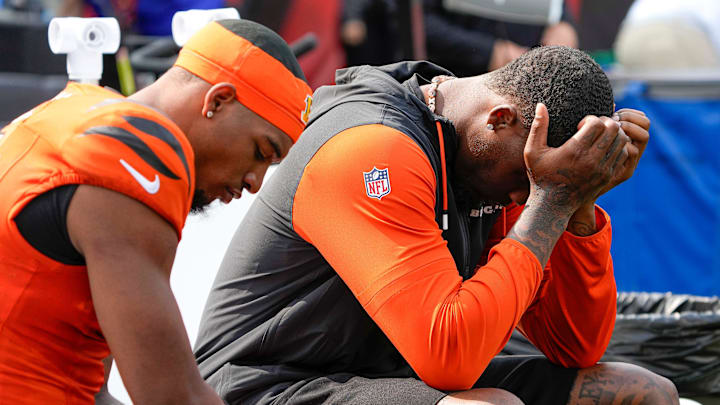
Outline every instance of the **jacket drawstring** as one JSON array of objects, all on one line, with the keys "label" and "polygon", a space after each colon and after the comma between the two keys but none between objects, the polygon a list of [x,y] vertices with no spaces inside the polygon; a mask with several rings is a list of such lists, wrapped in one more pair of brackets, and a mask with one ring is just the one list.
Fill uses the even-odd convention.
[{"label": "jacket drawstring", "polygon": [[[441,122],[439,120],[435,120],[439,139],[441,166],[442,196],[442,230],[448,230],[448,193],[447,178],[446,161],[444,139]],[[455,77],[449,76],[437,76],[432,78],[430,86],[428,90],[428,98],[427,102],[428,108],[434,115],[436,106],[436,95],[439,84],[444,81],[453,79]]]},{"label": "jacket drawstring", "polygon": [[448,227],[448,199],[447,178],[446,163],[445,152],[444,137],[440,121],[435,121],[438,133],[440,149],[441,170],[442,188],[442,229],[447,231]]}]

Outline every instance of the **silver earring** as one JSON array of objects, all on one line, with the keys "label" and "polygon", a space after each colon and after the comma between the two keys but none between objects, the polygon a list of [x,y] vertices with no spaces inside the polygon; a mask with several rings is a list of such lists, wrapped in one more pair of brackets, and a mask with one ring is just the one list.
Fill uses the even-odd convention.
[{"label": "silver earring", "polygon": [[486,128],[491,131],[495,130],[494,129],[494,125],[492,124],[487,124]]},{"label": "silver earring", "polygon": [[208,111],[206,114],[206,117],[209,119],[213,117],[214,113],[212,111]]}]

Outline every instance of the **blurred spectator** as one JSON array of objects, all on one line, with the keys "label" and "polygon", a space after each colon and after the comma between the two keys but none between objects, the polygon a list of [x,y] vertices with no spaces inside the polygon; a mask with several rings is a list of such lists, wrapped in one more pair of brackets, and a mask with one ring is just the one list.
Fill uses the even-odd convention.
[{"label": "blurred spectator", "polygon": [[266,26],[276,32],[280,31],[287,17],[288,10],[293,2],[293,0],[227,0],[228,5],[238,9],[242,18],[258,22]]},{"label": "blurred spectator", "polygon": [[693,68],[720,68],[720,0],[636,0],[622,25],[615,44],[615,55],[618,63],[628,70],[684,69]]},{"label": "blurred spectator", "polygon": [[395,45],[397,37],[396,1],[392,0],[343,0],[343,7],[341,33],[341,38],[347,57],[347,64],[351,66],[367,64],[372,65],[382,65],[397,61],[397,49]]},{"label": "blurred spectator", "polygon": [[282,38],[292,45],[296,41],[309,33],[313,33],[317,39],[317,43],[314,49],[298,58],[301,67],[310,86],[313,90],[322,85],[334,83],[335,70],[346,65],[345,53],[340,42],[340,26],[342,7],[342,0],[230,0],[229,2],[240,10],[241,17],[258,22],[271,28],[280,34]]},{"label": "blurred spectator", "polygon": [[315,49],[305,55],[301,56],[298,60],[310,86],[314,91],[319,85],[334,84],[335,70],[345,66],[346,58],[340,40],[341,0],[293,0],[291,6],[288,10],[286,19],[282,28],[279,32],[282,37],[291,44],[310,32],[314,33],[317,39],[317,45]]},{"label": "blurred spectator", "polygon": [[560,23],[548,26],[519,24],[499,21],[447,11],[443,6],[443,0],[424,0],[425,8],[425,25],[428,59],[448,69],[458,76],[468,76],[481,74],[501,67],[525,52],[531,47],[541,45],[562,45],[578,48],[578,38],[570,12],[565,5]]}]

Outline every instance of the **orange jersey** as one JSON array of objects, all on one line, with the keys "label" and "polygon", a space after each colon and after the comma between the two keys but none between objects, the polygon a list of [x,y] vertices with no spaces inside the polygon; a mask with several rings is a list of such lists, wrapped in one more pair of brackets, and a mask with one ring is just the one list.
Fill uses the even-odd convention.
[{"label": "orange jersey", "polygon": [[[462,280],[435,220],[436,177],[427,158],[417,144],[397,130],[380,125],[353,127],[335,136],[318,151],[306,167],[296,193],[293,208],[293,228],[317,249],[348,286],[363,307],[421,378],[430,386],[445,390],[467,389],[473,385],[492,358],[501,350],[517,325],[553,361],[570,367],[586,366],[597,361],[604,351],[612,331],[615,311],[615,288],[610,255],[610,226],[604,212],[598,215],[598,233],[584,239],[564,232],[547,266],[543,271],[534,255],[523,244],[501,236],[502,220],[497,223],[491,237],[487,262],[467,281]],[[363,180],[362,173],[370,173],[375,169],[385,171],[386,175]],[[520,214],[521,207],[511,211],[511,222],[505,222],[508,230]]]},{"label": "orange jersey", "polygon": [[93,403],[95,394],[103,383],[104,373],[101,360],[110,353],[97,321],[90,293],[86,267],[59,263],[36,251],[20,234],[13,220],[33,198],[57,187],[69,184],[82,184],[102,187],[130,196],[145,204],[170,223],[180,237],[191,202],[194,186],[194,157],[189,143],[180,129],[168,118],[159,112],[126,100],[120,95],[96,86],[71,83],[59,95],[20,117],[3,129],[0,141],[0,286],[0,404],[18,404]]}]

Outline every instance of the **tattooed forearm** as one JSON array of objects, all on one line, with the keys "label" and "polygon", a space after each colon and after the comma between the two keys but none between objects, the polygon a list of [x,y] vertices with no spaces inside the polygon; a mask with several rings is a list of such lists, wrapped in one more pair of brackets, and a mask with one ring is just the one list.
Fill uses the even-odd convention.
[{"label": "tattooed forearm", "polygon": [[556,243],[561,234],[565,231],[568,221],[569,215],[558,210],[546,203],[541,199],[532,200],[528,200],[521,216],[508,234],[508,237],[517,241],[523,244],[534,253],[542,267],[545,266]]}]

